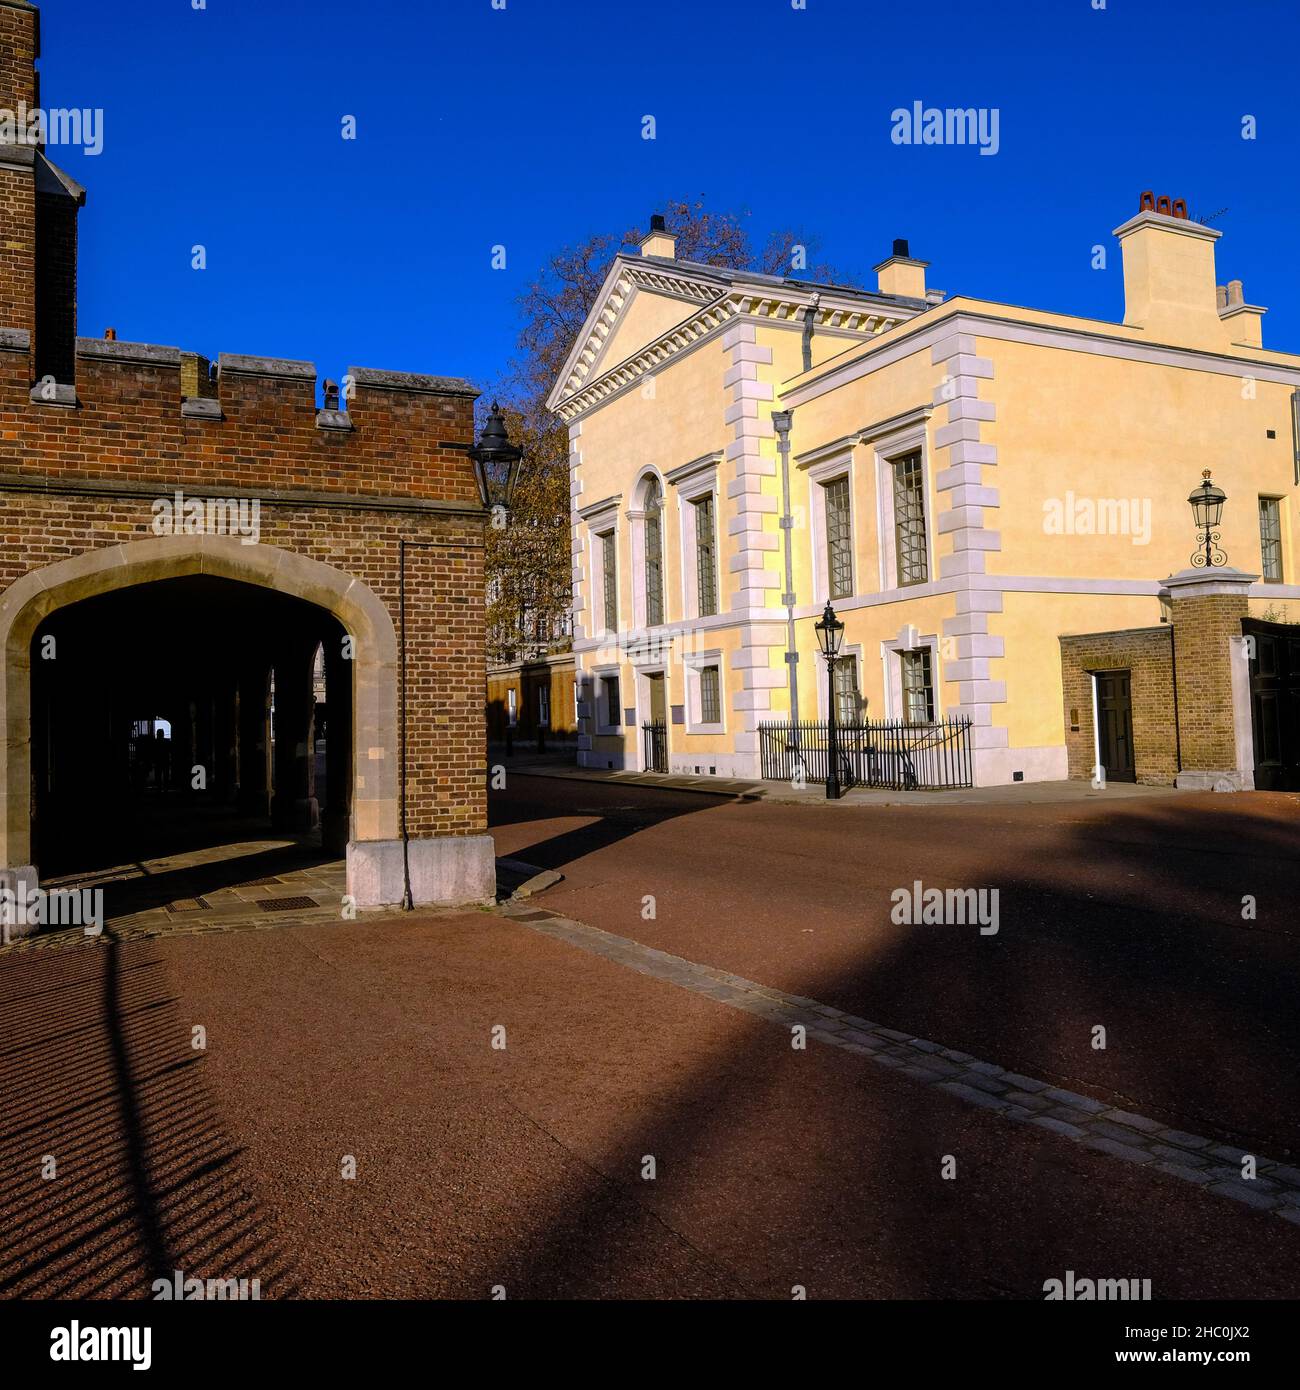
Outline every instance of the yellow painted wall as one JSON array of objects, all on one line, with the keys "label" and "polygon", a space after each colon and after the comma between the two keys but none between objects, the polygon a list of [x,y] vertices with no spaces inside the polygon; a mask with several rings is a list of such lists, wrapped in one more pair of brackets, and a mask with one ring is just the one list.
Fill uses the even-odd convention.
[{"label": "yellow painted wall", "polygon": [[[1261,569],[1257,501],[1261,494],[1287,497],[1286,517],[1293,516],[1295,497],[1289,387],[1267,382],[1249,383],[1237,377],[981,338],[977,350],[995,361],[995,379],[981,383],[981,398],[995,402],[998,419],[983,425],[981,439],[998,446],[998,466],[984,470],[986,484],[1000,488],[1000,508],[985,518],[1002,533],[1002,550],[987,557],[989,573],[1160,579],[1187,567],[1197,541],[1188,497],[1207,468],[1226,493],[1221,542],[1231,565],[1257,575]],[[1051,534],[1044,503],[1066,503],[1071,492],[1075,500],[1128,499],[1131,530],[1136,533],[1144,509],[1150,516],[1150,541],[1142,545],[1140,535]],[[1284,535],[1284,575],[1295,581],[1298,559],[1290,536]]]}]

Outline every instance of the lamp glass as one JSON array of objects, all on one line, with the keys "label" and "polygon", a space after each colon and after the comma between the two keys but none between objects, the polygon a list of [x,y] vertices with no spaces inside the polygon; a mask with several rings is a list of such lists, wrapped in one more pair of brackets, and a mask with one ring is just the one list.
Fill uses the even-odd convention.
[{"label": "lamp glass", "polygon": [[823,655],[829,658],[837,656],[843,639],[844,625],[836,616],[833,607],[827,602],[822,618],[815,626],[819,645]]}]

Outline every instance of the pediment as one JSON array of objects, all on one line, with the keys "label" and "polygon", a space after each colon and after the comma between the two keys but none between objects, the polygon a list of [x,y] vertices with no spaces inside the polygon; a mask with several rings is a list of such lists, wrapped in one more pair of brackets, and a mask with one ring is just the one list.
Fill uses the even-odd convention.
[{"label": "pediment", "polygon": [[660,339],[724,293],[726,285],[643,260],[620,257],[614,263],[547,403],[552,411],[593,379]]}]

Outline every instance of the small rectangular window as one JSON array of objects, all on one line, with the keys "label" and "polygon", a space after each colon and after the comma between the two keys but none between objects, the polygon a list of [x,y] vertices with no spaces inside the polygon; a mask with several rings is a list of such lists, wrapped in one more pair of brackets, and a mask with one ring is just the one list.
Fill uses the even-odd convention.
[{"label": "small rectangular window", "polygon": [[717,614],[717,592],[715,554],[715,529],[713,496],[709,495],[702,498],[694,504],[696,548],[698,613],[701,617]]},{"label": "small rectangular window", "polygon": [[928,724],[934,722],[934,703],[931,664],[931,653],[929,647],[900,653],[904,710],[904,721],[909,724]]},{"label": "small rectangular window", "polygon": [[538,686],[538,719],[540,725],[549,727],[550,717],[550,690],[548,685]]},{"label": "small rectangular window", "polygon": [[924,582],[928,579],[928,562],[926,549],[924,479],[920,452],[916,451],[893,462],[895,530],[897,580],[899,587]]},{"label": "small rectangular window", "polygon": [[607,726],[615,727],[620,725],[620,693],[618,677],[604,677],[604,691],[606,707],[606,717],[605,722]]},{"label": "small rectangular window", "polygon": [[1259,497],[1259,523],[1260,531],[1262,575],[1265,580],[1277,582],[1283,579],[1281,528],[1281,507],[1279,498]]},{"label": "small rectangular window", "polygon": [[828,588],[830,598],[845,598],[853,593],[853,580],[849,480],[847,475],[824,484],[824,500],[826,516],[826,537]]},{"label": "small rectangular window", "polygon": [[515,687],[510,687],[507,692],[507,711],[508,721],[511,726],[517,725],[517,703],[518,693]]},{"label": "small rectangular window", "polygon": [[610,632],[617,631],[617,583],[615,534],[610,531],[599,536],[601,549],[603,613],[605,631]]},{"label": "small rectangular window", "polygon": [[719,667],[715,665],[701,668],[699,675],[700,705],[700,722],[706,724],[721,724],[720,681]]}]

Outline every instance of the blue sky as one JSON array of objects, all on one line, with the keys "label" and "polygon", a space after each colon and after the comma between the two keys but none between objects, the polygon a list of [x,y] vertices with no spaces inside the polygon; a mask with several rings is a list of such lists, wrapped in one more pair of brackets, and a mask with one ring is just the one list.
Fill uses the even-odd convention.
[{"label": "blue sky", "polygon": [[[1193,217],[1219,212],[1219,279],[1243,278],[1247,300],[1267,305],[1265,345],[1300,352],[1300,280],[1295,269],[1300,202],[1300,104],[1295,100],[1300,7],[1294,0],[1108,0],[1012,0],[889,4],[874,0],[738,0],[504,0],[314,0],[145,0],[47,0],[42,7],[44,105],[104,108],[104,152],[50,151],[90,192],[82,218],[81,333],[178,345],[214,357],[222,350],[310,359],[329,377],[357,365],[495,379],[514,349],[517,294],[551,251],[598,231],[622,231],[675,195],[746,213],[756,244],[774,227],[792,225],[821,237],[823,256],[867,282],[897,235],[932,264],[928,282],[947,291],[1105,318],[1122,314],[1120,260],[1109,232],[1135,212],[1142,188],[1187,198]],[[890,112],[915,102],[999,110],[1000,152],[892,144]],[[1095,243],[1111,249],[1106,271],[1090,268]],[[206,246],[208,269],[190,269],[192,245]],[[357,117],[357,140],[341,139],[343,116]],[[506,246],[507,269],[490,268],[493,245]],[[657,139],[641,139],[643,115],[655,115]],[[1241,139],[1244,115],[1257,118],[1257,139]]]}]

